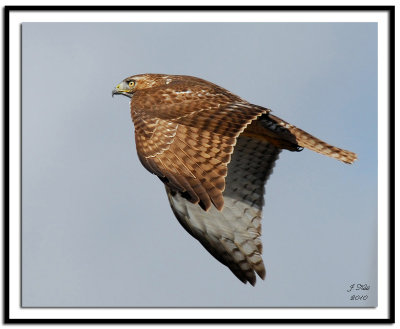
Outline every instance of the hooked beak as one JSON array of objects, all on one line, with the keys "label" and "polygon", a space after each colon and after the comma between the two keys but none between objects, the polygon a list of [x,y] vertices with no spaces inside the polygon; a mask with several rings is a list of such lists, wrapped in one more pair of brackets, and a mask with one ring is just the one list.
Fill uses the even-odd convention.
[{"label": "hooked beak", "polygon": [[112,91],[112,97],[116,94],[118,94],[126,96],[130,98],[132,97],[132,93],[131,89],[130,91],[126,82],[122,82],[116,86]]}]

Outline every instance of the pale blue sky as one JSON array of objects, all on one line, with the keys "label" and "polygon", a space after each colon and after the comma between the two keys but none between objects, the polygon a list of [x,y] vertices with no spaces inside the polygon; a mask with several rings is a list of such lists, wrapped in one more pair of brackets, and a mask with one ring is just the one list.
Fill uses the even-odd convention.
[{"label": "pale blue sky", "polygon": [[[23,201],[22,234],[22,293],[24,306],[255,306],[375,306],[377,298],[377,26],[372,23],[110,23],[27,23],[22,26]],[[266,188],[262,241],[264,246],[263,258],[267,271],[266,281],[259,280],[254,288],[239,281],[182,228],[171,211],[161,182],[142,167],[136,155],[133,125],[130,118],[128,97],[111,97],[111,89],[125,77],[141,73],[160,73],[193,75],[216,83],[253,103],[273,109],[276,115],[330,143],[356,152],[360,159],[353,165],[347,165],[307,150],[298,153],[282,152]],[[366,302],[353,302],[347,290],[351,283],[371,285]]]}]

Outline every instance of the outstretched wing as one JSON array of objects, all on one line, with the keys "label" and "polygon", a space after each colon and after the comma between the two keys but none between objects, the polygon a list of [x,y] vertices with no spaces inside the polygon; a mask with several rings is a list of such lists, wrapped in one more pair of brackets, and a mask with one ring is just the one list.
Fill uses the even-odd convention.
[{"label": "outstretched wing", "polygon": [[131,113],[135,128],[135,136],[138,155],[143,165],[151,172],[155,174],[173,191],[180,191],[184,198],[206,210],[210,209],[212,204],[219,210],[223,209],[224,201],[222,194],[225,188],[225,177],[227,173],[227,168],[238,135],[245,129],[247,125],[261,115],[270,111],[267,109],[247,103],[229,92],[211,84],[202,85],[197,83],[174,83],[160,87],[148,94],[144,91],[138,91],[131,98]]},{"label": "outstretched wing", "polygon": [[265,183],[271,173],[275,162],[281,149],[264,140],[254,139],[240,134],[237,140],[231,160],[228,166],[228,173],[226,179],[226,188],[223,194],[225,202],[224,208],[220,211],[213,207],[206,212],[198,206],[190,202],[179,194],[167,187],[167,192],[170,204],[175,215],[183,227],[205,247],[215,258],[228,267],[243,283],[250,282],[253,286],[256,281],[256,272],[263,280],[265,276],[265,269],[261,255],[262,251],[262,244],[260,238],[262,209],[264,202],[264,189]]}]

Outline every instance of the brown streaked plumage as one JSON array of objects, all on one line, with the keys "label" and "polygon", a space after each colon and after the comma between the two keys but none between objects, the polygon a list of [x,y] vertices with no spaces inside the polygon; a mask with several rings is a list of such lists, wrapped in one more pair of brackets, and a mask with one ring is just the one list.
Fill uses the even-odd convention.
[{"label": "brown streaked plumage", "polygon": [[204,80],[190,76],[155,74],[143,74],[129,77],[121,82],[114,90],[112,94],[122,94],[131,98],[131,115],[135,128],[135,137],[138,156],[141,162],[146,169],[160,178],[165,185],[170,204],[175,215],[183,227],[205,247],[215,258],[228,267],[243,283],[250,282],[253,286],[256,281],[255,272],[264,280],[265,268],[262,260],[261,225],[261,214],[264,201],[264,187],[281,150],[300,151],[303,147],[348,163],[353,163],[357,158],[356,154],[330,145],[314,137],[300,129],[271,114],[271,110],[250,103],[214,84]]}]

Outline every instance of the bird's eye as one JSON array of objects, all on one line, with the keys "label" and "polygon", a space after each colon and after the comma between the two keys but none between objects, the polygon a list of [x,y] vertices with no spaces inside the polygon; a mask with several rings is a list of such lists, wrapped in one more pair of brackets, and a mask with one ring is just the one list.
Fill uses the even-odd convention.
[{"label": "bird's eye", "polygon": [[135,85],[135,81],[131,81],[128,83],[129,87],[133,87]]}]

